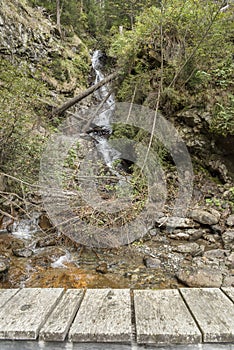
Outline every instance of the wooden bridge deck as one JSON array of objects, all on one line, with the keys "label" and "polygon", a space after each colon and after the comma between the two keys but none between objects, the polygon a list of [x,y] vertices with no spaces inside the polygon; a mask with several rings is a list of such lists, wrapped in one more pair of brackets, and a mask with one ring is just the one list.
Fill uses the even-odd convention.
[{"label": "wooden bridge deck", "polygon": [[233,349],[234,339],[234,288],[203,288],[171,290],[142,290],[116,289],[90,289],[86,290],[76,289],[65,290],[61,288],[24,288],[22,289],[0,289],[0,349],[60,349],[104,349],[103,343],[108,343],[108,349],[118,350],[137,349],[145,348],[144,344],[151,346],[162,346],[181,344],[179,349],[208,349]]}]

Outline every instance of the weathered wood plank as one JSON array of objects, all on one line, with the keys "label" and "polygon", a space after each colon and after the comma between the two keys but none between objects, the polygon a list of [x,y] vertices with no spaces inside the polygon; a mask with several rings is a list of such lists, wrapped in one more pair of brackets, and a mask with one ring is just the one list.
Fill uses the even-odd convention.
[{"label": "weathered wood plank", "polygon": [[71,289],[66,291],[59,303],[50,315],[40,332],[39,336],[40,340],[51,341],[63,341],[65,338],[76,313],[81,302],[83,294],[83,291],[78,289]]},{"label": "weathered wood plank", "polygon": [[84,298],[73,324],[71,327],[69,335],[69,339],[74,342],[131,342],[131,309],[130,290],[118,289],[119,290],[105,289],[96,289],[94,290],[87,290]]},{"label": "weathered wood plank", "polygon": [[234,342],[234,309],[232,301],[218,288],[202,288],[186,289],[182,288],[181,292],[184,298],[195,318],[203,334],[203,342]]},{"label": "weathered wood plank", "polygon": [[141,345],[136,344],[132,345],[108,343],[69,343],[65,341],[63,342],[56,342],[18,341],[11,341],[0,341],[1,350],[158,350],[220,350],[234,350],[234,345],[230,344],[220,344],[215,343],[211,344],[200,344],[182,345],[178,345],[162,347],[158,348],[153,345],[145,347]]},{"label": "weathered wood plank", "polygon": [[25,288],[27,289],[22,289],[7,302],[0,310],[0,339],[36,339],[40,328],[45,321],[47,317],[62,294],[64,288],[51,289],[53,288]]},{"label": "weathered wood plank", "polygon": [[178,291],[179,290],[136,290],[134,293],[134,300],[136,324],[137,342],[140,344],[144,343],[149,344],[165,345],[168,344],[182,344],[199,343],[201,340],[201,334]]},{"label": "weathered wood plank", "polygon": [[222,289],[225,294],[227,294],[230,299],[234,302],[234,288],[232,287],[223,287]]},{"label": "weathered wood plank", "polygon": [[11,297],[17,293],[19,289],[0,289],[0,309],[9,299],[10,301]]}]

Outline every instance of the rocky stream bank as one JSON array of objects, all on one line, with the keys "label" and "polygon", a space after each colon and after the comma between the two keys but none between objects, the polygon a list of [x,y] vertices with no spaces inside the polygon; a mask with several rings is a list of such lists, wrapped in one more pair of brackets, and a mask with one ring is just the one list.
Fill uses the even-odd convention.
[{"label": "rocky stream bank", "polygon": [[[203,182],[199,177],[199,183],[195,184],[193,200],[187,218],[169,218],[163,214],[143,238],[134,242],[129,245],[111,249],[90,249],[73,242],[57,232],[51,225],[45,213],[35,210],[35,205],[31,204],[31,219],[21,214],[20,220],[16,219],[13,224],[11,219],[5,216],[1,219],[0,242],[0,287],[55,287],[62,286],[66,288],[82,287],[143,288],[176,288],[180,286],[197,287],[209,287],[234,286],[234,214],[229,202],[233,195],[233,188],[229,185],[222,186],[203,178]],[[177,227],[173,230],[169,230],[170,222]]]}]

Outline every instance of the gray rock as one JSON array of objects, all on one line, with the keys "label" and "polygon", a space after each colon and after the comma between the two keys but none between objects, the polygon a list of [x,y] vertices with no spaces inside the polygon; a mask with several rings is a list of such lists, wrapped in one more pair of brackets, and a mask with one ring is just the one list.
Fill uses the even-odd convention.
[{"label": "gray rock", "polygon": [[234,275],[228,275],[230,276],[225,276],[223,280],[222,287],[234,287]]},{"label": "gray rock", "polygon": [[208,251],[207,250],[204,254],[204,258],[205,256],[206,258],[214,260],[215,259],[223,259],[228,256],[229,251],[228,250],[220,249],[213,249]]},{"label": "gray rock", "polygon": [[234,249],[234,230],[228,230],[223,233],[222,238],[224,245],[225,249]]},{"label": "gray rock", "polygon": [[2,277],[8,272],[9,268],[9,264],[6,258],[2,257],[0,257],[0,278]]},{"label": "gray rock", "polygon": [[180,253],[187,254],[191,254],[189,255],[195,256],[202,255],[202,254],[204,250],[204,246],[201,246],[196,243],[190,242],[192,243],[188,243],[179,245],[178,246],[173,248],[173,251]]},{"label": "gray rock", "polygon": [[162,217],[158,219],[157,218],[157,222],[158,226],[162,227],[175,228],[193,228],[195,227],[195,223],[191,220],[189,218],[173,217]]},{"label": "gray rock", "polygon": [[161,260],[157,258],[149,257],[144,257],[143,260],[144,263],[147,268],[156,268],[160,267],[161,263]]},{"label": "gray rock", "polygon": [[214,225],[218,223],[220,218],[220,214],[218,211],[214,210],[212,210],[212,213],[202,209],[195,209],[190,212],[190,217],[194,220],[202,224],[209,225]]},{"label": "gray rock", "polygon": [[219,234],[219,235],[223,233],[225,229],[223,228],[225,227],[221,227],[221,226],[217,224],[218,225],[213,225],[212,224],[211,229],[214,234]]},{"label": "gray rock", "polygon": [[226,260],[225,265],[226,263],[226,267],[227,265],[230,269],[234,269],[234,252],[232,252],[228,257]]},{"label": "gray rock", "polygon": [[195,241],[199,239],[203,236],[204,232],[203,230],[191,229],[190,229],[186,231],[189,235],[189,241]]},{"label": "gray rock", "polygon": [[217,269],[212,269],[207,267],[203,268],[186,270],[179,271],[176,275],[177,279],[181,282],[190,287],[205,288],[205,287],[216,288],[220,288],[222,284],[223,277],[221,272]]},{"label": "gray rock", "polygon": [[169,238],[177,240],[188,240],[190,236],[189,235],[189,234],[183,232],[179,232],[177,233],[171,234],[170,233]]},{"label": "gray rock", "polygon": [[228,226],[234,226],[234,214],[231,215],[227,218],[226,223]]},{"label": "gray rock", "polygon": [[12,249],[13,254],[18,257],[22,257],[27,258],[31,256],[32,256],[33,252],[31,249],[27,248],[17,248],[19,249],[15,248],[17,249]]}]

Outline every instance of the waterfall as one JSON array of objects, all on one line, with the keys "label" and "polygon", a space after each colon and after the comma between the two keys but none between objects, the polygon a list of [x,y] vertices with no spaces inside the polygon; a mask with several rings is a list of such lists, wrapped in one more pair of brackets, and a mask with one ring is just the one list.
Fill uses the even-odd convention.
[{"label": "waterfall", "polygon": [[[107,98],[100,112],[97,114],[93,120],[93,123],[101,128],[101,130],[106,131],[107,134],[111,134],[112,131],[111,126],[111,118],[115,109],[115,102],[112,93],[107,99],[109,92],[108,88],[104,84],[99,90],[95,92],[95,96],[97,100],[102,101]],[[120,158],[120,153],[109,145],[106,135],[101,135],[94,131],[90,132],[91,136],[97,141],[97,148],[100,153],[103,157],[104,161],[109,168],[112,168],[112,162]],[[93,55],[91,60],[92,62],[92,66],[96,74],[95,84],[104,79],[104,76],[101,70],[102,66],[101,59],[104,56],[100,50],[96,50]]]}]

